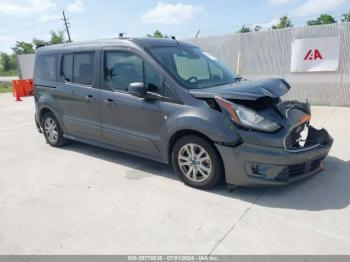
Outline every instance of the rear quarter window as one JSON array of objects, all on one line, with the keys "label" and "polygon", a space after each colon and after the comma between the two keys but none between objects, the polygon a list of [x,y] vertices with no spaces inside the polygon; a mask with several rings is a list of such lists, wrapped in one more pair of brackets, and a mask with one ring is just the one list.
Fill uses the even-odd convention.
[{"label": "rear quarter window", "polygon": [[38,56],[35,71],[35,79],[39,80],[52,81],[56,81],[57,63],[58,55],[56,54],[43,54]]}]

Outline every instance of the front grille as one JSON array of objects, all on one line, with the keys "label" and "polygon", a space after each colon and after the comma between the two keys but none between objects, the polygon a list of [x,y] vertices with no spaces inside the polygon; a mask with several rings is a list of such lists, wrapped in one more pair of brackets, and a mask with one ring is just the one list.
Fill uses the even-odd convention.
[{"label": "front grille", "polygon": [[291,178],[305,173],[306,164],[304,162],[303,164],[293,165],[289,166],[288,169],[289,177]]},{"label": "front grille", "polygon": [[321,161],[324,159],[322,158],[320,159],[315,160],[311,163],[310,170],[311,171],[317,169],[319,166],[320,168]]},{"label": "front grille", "polygon": [[294,165],[287,166],[287,167],[283,169],[275,179],[275,180],[285,182],[287,182],[289,179],[294,178],[307,173],[315,170],[320,167],[321,161],[324,159],[323,158],[319,159],[318,159],[311,162]]}]

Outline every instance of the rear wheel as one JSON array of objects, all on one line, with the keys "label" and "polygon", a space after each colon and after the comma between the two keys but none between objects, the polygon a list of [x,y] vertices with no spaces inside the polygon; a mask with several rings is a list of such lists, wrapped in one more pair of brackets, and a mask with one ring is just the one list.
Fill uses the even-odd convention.
[{"label": "rear wheel", "polygon": [[42,119],[42,126],[44,133],[45,138],[48,144],[55,147],[59,147],[63,146],[66,142],[66,140],[63,136],[63,132],[56,118],[53,113],[49,112],[45,113]]},{"label": "rear wheel", "polygon": [[201,189],[206,189],[216,186],[223,176],[223,169],[221,160],[213,145],[203,138],[196,136],[186,136],[179,139],[174,146],[172,154],[172,162],[175,170],[187,185]]}]

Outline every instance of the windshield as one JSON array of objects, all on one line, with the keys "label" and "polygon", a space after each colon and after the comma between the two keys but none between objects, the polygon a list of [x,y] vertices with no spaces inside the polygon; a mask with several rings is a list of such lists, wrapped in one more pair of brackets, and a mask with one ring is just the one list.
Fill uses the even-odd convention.
[{"label": "windshield", "polygon": [[236,76],[213,56],[204,52],[200,48],[179,46],[177,47],[158,47],[150,48],[151,53],[167,70],[179,83],[188,88],[195,89],[206,88],[231,83],[237,81]]}]

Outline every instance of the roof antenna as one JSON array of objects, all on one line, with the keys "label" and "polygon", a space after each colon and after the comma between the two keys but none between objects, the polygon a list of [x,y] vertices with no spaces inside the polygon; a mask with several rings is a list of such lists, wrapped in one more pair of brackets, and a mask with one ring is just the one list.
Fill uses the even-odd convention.
[{"label": "roof antenna", "polygon": [[124,36],[128,33],[119,33],[119,38],[126,38]]}]

